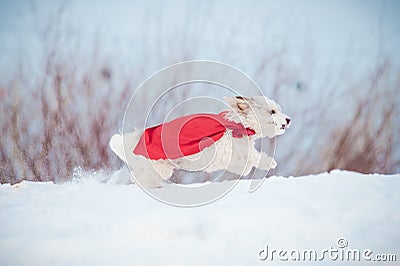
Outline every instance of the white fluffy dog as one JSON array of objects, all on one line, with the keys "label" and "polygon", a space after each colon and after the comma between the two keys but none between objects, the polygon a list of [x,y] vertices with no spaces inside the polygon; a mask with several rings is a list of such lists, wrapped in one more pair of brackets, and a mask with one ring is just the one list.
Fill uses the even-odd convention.
[{"label": "white fluffy dog", "polygon": [[277,165],[276,161],[271,157],[264,153],[258,152],[254,146],[256,139],[267,137],[271,138],[283,134],[290,124],[290,118],[281,112],[281,108],[278,104],[264,96],[246,97],[236,96],[238,97],[224,97],[231,108],[228,112],[221,113],[228,123],[236,124],[246,129],[250,133],[239,136],[235,136],[234,132],[228,128],[223,132],[219,138],[206,147],[199,149],[199,152],[176,158],[161,158],[153,159],[141,154],[135,154],[134,150],[143,138],[144,130],[136,130],[132,133],[122,135],[116,134],[112,137],[109,143],[112,150],[129,166],[130,170],[135,178],[142,186],[149,187],[161,187],[171,176],[175,168],[191,171],[205,171],[209,173],[220,170],[225,170],[243,176],[248,175],[253,167],[265,170],[274,169]]}]

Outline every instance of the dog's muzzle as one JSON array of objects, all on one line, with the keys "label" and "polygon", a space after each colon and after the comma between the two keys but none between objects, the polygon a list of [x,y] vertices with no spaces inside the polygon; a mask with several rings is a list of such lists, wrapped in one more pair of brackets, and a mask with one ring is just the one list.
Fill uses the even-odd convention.
[{"label": "dog's muzzle", "polygon": [[286,122],[286,124],[282,124],[280,129],[284,130],[285,129],[289,127],[291,119],[290,121],[290,118],[285,118]]}]

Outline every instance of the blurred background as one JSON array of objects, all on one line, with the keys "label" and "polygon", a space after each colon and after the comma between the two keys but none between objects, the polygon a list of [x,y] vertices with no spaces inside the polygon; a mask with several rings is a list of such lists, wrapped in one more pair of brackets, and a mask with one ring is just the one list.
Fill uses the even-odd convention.
[{"label": "blurred background", "polygon": [[[131,96],[140,83],[157,71],[172,64],[188,60],[203,59],[223,62],[238,68],[256,81],[266,96],[277,101],[293,121],[291,128],[277,140],[276,159],[279,165],[274,174],[295,176],[337,169],[344,169],[366,173],[400,173],[400,53],[400,2],[395,0],[275,1],[102,1],[30,1],[26,0],[14,1],[0,0],[0,161],[0,183],[24,180],[64,182],[72,178],[74,169],[114,171],[123,166],[108,147],[109,138],[121,128],[124,112]],[[177,102],[185,98],[183,94],[173,96]]]}]

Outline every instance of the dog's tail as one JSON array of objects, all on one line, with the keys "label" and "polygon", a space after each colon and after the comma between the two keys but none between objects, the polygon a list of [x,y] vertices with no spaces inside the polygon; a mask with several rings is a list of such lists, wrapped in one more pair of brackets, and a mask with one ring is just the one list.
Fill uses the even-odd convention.
[{"label": "dog's tail", "polygon": [[130,160],[131,156],[134,156],[132,151],[136,146],[140,139],[141,135],[142,132],[140,130],[136,130],[132,133],[124,134],[125,135],[118,134],[114,134],[111,138],[109,142],[109,145],[111,149],[120,159],[126,163]]}]

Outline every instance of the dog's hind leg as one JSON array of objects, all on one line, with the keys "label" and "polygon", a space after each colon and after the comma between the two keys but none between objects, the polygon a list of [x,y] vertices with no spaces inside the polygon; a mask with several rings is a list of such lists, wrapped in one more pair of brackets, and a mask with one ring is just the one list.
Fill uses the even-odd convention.
[{"label": "dog's hind leg", "polygon": [[164,186],[169,183],[165,182],[172,176],[173,170],[172,165],[168,165],[157,161],[153,161],[140,157],[138,157],[134,167],[131,170],[132,173],[136,181],[142,186],[148,188],[159,188]]}]

